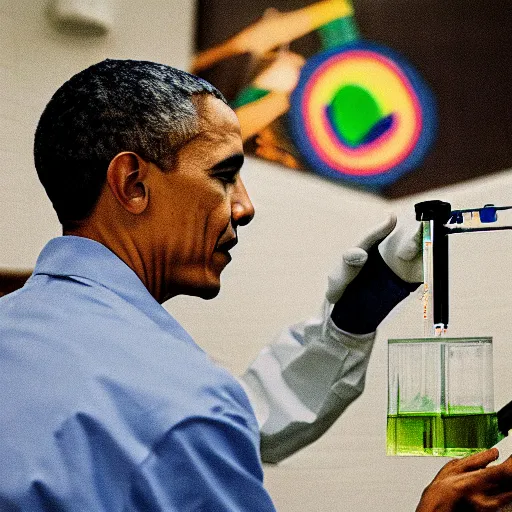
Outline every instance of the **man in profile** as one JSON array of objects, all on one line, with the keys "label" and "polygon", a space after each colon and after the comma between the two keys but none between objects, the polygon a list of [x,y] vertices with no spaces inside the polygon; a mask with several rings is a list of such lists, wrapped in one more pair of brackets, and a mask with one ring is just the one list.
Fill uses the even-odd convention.
[{"label": "man in profile", "polygon": [[[23,288],[0,299],[0,454],[2,461],[0,484],[0,510],[78,510],[274,511],[274,507],[264,486],[260,455],[260,429],[277,459],[317,438],[363,390],[364,374],[373,336],[367,329],[349,339],[362,342],[353,352],[341,345],[342,356],[329,356],[351,364],[334,372],[339,382],[336,398],[329,394],[332,382],[326,382],[325,400],[307,427],[292,418],[307,413],[289,404],[278,410],[267,369],[254,367],[244,380],[245,389],[223,369],[214,364],[161,304],[181,293],[211,299],[219,293],[221,273],[231,259],[229,251],[237,242],[237,228],[250,223],[255,211],[240,176],[243,154],[239,122],[219,92],[207,82],[167,66],[147,62],[106,60],[76,74],[57,91],[43,112],[36,131],[34,152],[37,172],[62,225],[63,235],[50,241],[40,254],[34,272]],[[512,461],[486,469],[498,452],[491,450],[447,465],[425,491],[418,509],[422,512],[458,510],[460,504],[494,511],[512,498]],[[331,352],[335,337],[351,336],[331,324],[330,314],[319,323],[295,334],[308,342],[291,352],[319,354],[321,336],[330,336],[325,353]],[[339,305],[348,292],[331,285],[331,301]],[[372,243],[386,237],[395,225],[388,223],[371,237]],[[256,417],[252,405],[266,401],[265,421]],[[289,437],[297,440],[280,452],[278,447]],[[341,280],[352,281],[358,271]],[[325,358],[325,367],[336,364]],[[376,326],[365,317],[370,329]]]}]

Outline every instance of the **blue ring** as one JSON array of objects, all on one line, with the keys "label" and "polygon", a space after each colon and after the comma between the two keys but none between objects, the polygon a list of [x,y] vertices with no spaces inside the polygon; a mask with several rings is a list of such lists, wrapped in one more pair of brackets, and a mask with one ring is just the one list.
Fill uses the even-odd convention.
[{"label": "blue ring", "polygon": [[[356,41],[326,50],[311,57],[302,68],[298,84],[291,95],[291,106],[287,116],[291,135],[297,148],[307,164],[311,166],[311,170],[325,177],[358,185],[371,189],[380,189],[394,182],[403,175],[420,165],[436,137],[437,125],[437,111],[434,96],[430,89],[418,73],[405,59],[389,48],[377,44],[364,41]],[[315,150],[306,132],[302,112],[302,99],[309,80],[319,67],[334,56],[353,50],[364,50],[379,53],[391,60],[400,68],[409,81],[416,94],[423,116],[423,123],[418,140],[410,154],[400,163],[386,171],[374,175],[358,176],[346,174],[325,163]]]}]

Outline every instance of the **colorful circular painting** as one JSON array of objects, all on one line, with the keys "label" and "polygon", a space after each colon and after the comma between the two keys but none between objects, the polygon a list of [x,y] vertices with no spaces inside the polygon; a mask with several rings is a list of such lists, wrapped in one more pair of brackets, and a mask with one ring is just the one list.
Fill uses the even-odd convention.
[{"label": "colorful circular painting", "polygon": [[309,59],[303,68],[299,82],[292,94],[289,116],[291,132],[295,143],[307,164],[316,172],[325,176],[371,187],[379,188],[394,182],[402,175],[418,166],[433,142],[436,129],[436,116],[433,95],[416,71],[392,50],[369,42],[357,41],[322,52]]}]

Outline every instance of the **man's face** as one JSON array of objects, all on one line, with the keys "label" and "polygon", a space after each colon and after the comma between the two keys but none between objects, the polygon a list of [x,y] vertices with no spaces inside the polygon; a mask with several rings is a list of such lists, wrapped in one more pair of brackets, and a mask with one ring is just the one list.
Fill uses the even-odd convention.
[{"label": "man's face", "polygon": [[196,295],[205,298],[213,298],[220,291],[220,274],[232,258],[228,251],[237,243],[237,227],[249,223],[254,215],[254,209],[239,174],[243,161],[243,150],[239,122],[234,112],[220,100],[208,95],[200,100],[198,110],[201,121],[199,134],[182,147],[176,156],[173,168],[167,172],[153,173],[152,179],[158,181],[150,190],[150,205],[157,245],[156,266],[158,275],[164,279],[164,299],[180,294]]}]

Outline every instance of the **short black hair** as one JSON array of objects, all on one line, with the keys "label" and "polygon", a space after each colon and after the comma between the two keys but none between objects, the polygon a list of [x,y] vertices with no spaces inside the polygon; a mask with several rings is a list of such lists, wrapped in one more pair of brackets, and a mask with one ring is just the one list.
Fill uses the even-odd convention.
[{"label": "short black hair", "polygon": [[108,165],[117,153],[130,150],[165,170],[170,164],[177,151],[198,132],[199,122],[195,95],[209,94],[226,102],[222,94],[208,82],[198,77],[166,65],[145,61],[107,59],[91,66],[75,75],[57,90],[42,113],[35,133],[34,154],[36,170],[61,223],[84,220],[93,210],[105,182]]}]

